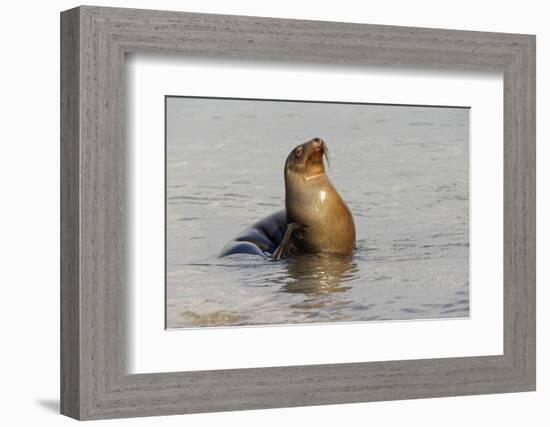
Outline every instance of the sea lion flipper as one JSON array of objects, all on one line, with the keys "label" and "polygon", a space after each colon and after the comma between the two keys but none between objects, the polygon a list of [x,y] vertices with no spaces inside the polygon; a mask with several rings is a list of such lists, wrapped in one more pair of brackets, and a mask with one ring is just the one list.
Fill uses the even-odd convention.
[{"label": "sea lion flipper", "polygon": [[297,223],[288,223],[284,236],[281,242],[273,254],[272,257],[273,260],[280,260],[281,258],[285,258],[292,254],[292,252],[295,248],[293,242],[293,236],[295,232],[304,228],[304,225]]}]

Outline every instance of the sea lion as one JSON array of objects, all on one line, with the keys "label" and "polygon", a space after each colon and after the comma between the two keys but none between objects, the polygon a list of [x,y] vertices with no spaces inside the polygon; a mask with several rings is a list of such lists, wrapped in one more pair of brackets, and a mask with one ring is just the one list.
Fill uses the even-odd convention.
[{"label": "sea lion", "polygon": [[257,255],[265,257],[271,257],[280,245],[287,229],[287,219],[285,210],[283,209],[272,214],[258,221],[245,229],[229,242],[224,247],[220,253],[219,257],[235,254],[246,254]]},{"label": "sea lion", "polygon": [[313,139],[294,148],[287,157],[284,170],[285,184],[285,210],[277,212],[259,221],[243,231],[222,249],[220,257],[238,253],[254,254],[279,259],[299,254],[320,253],[343,255],[350,255],[355,247],[355,227],[351,212],[330,181],[325,172],[324,159],[328,152],[325,142],[319,138]]}]

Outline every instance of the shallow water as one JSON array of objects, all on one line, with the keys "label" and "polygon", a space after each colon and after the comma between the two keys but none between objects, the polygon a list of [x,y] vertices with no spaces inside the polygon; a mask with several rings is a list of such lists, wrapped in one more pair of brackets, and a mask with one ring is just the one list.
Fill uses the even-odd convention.
[{"label": "shallow water", "polygon": [[[167,328],[183,327],[448,318],[469,316],[469,278],[468,109],[459,108],[421,107],[196,99],[170,97],[167,101]],[[286,156],[293,147],[316,136],[324,139],[330,151],[330,165],[326,172],[353,213],[357,232],[357,249],[350,259],[307,255],[277,262],[241,255],[218,259],[217,255],[226,242],[251,223],[284,207],[283,167]]]}]

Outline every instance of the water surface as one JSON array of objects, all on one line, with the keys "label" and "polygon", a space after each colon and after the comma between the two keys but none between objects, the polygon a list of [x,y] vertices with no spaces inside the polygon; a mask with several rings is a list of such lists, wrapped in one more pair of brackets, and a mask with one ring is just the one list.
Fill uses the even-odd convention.
[{"label": "water surface", "polygon": [[[469,316],[469,217],[468,171],[469,109],[455,108],[228,100],[168,97],[167,102],[167,279],[166,286],[168,328],[303,323],[425,319],[464,317]],[[350,259],[307,255],[277,262],[241,255],[218,259],[218,252],[233,236],[256,220],[284,207],[284,161],[291,149],[313,137],[322,137],[330,148],[331,166],[326,172],[352,211],[357,231],[357,249]]]}]

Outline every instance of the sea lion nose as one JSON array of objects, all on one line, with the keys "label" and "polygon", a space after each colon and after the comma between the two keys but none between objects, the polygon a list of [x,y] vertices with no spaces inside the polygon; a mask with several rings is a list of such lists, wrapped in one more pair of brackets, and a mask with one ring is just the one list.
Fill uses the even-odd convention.
[{"label": "sea lion nose", "polygon": [[323,140],[320,138],[316,137],[312,139],[312,144],[315,149],[316,149],[322,146],[323,144]]}]

